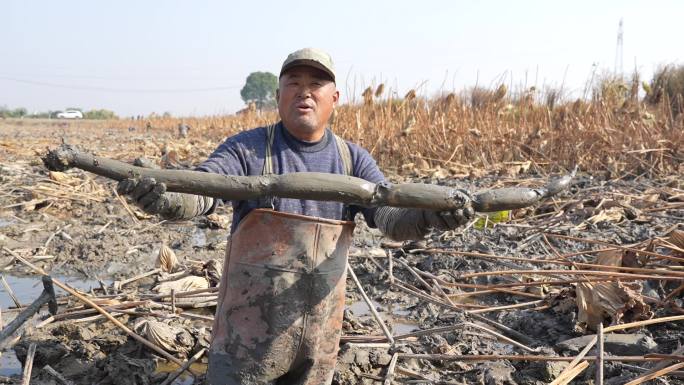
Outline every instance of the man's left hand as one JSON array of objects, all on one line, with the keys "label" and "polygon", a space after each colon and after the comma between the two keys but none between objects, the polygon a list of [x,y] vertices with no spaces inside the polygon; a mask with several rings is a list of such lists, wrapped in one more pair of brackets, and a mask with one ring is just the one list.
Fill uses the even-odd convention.
[{"label": "man's left hand", "polygon": [[460,209],[448,211],[438,211],[424,210],[423,215],[425,220],[425,224],[430,228],[442,231],[451,230],[465,225],[474,218],[475,213],[471,206],[467,205],[466,207]]},{"label": "man's left hand", "polygon": [[474,218],[475,212],[471,206],[472,198],[466,190],[457,189],[455,193],[454,199],[464,203],[464,207],[454,210],[440,211],[424,210],[423,212],[424,222],[427,227],[441,231],[453,230],[454,229],[465,225]]}]

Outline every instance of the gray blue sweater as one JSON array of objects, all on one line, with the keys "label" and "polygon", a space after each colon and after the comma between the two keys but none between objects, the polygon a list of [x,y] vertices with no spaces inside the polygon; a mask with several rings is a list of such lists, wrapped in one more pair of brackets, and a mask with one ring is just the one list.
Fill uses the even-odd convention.
[{"label": "gray blue sweater", "polygon": [[[272,148],[273,170],[276,175],[297,172],[314,172],[344,174],[344,167],[331,131],[327,128],[323,138],[317,142],[304,142],[292,136],[280,122],[276,127]],[[208,159],[199,165],[196,170],[226,175],[249,176],[261,175],[264,166],[267,138],[267,127],[259,127],[228,138],[210,155]],[[370,227],[375,227],[374,218],[375,210],[353,206],[348,207],[349,218],[345,218],[345,205],[338,202],[317,201],[275,198],[272,207],[277,211],[338,220],[352,218],[360,211]],[[353,176],[375,183],[384,182],[384,176],[367,150],[347,141],[351,155],[353,167]],[[252,210],[260,206],[259,201],[232,201],[234,211],[231,231],[235,230],[242,219]]]}]

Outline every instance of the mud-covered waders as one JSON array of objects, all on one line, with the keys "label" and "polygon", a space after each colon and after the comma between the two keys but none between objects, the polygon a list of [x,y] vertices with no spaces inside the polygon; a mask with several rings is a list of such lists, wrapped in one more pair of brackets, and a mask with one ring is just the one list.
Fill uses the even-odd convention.
[{"label": "mud-covered waders", "polygon": [[[352,240],[354,222],[323,219],[256,208],[240,222],[230,240],[221,280],[218,304],[213,327],[213,337],[209,353],[208,383],[212,385],[330,385],[335,369],[344,308],[347,256]],[[346,176],[352,174],[350,150],[343,140],[335,136],[336,143]],[[267,145],[263,174],[273,174],[271,150],[274,136],[274,126],[267,128]],[[259,204],[267,208],[272,202],[265,200]]]},{"label": "mud-covered waders", "polygon": [[246,216],[232,236],[221,281],[219,301],[213,328],[213,339],[210,350],[208,378],[211,385],[250,385],[275,384],[324,385],[330,383],[335,369],[344,307],[347,254],[352,240],[353,222],[329,220],[258,209]]}]

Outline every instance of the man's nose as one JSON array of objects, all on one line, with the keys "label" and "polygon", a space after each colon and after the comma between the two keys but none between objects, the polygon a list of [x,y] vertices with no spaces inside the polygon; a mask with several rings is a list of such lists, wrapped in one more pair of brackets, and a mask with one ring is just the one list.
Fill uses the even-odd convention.
[{"label": "man's nose", "polygon": [[304,98],[310,97],[311,95],[311,87],[310,87],[306,85],[302,85],[299,89],[297,95],[298,96]]}]

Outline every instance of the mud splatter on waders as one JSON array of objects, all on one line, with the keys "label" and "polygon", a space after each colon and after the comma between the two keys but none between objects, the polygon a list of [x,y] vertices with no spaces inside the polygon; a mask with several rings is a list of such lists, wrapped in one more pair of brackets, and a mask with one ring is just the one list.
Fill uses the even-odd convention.
[{"label": "mud splatter on waders", "polygon": [[[331,382],[336,362],[344,308],[347,254],[352,241],[354,223],[350,221],[339,221],[278,212],[266,209],[255,209],[242,220],[230,240],[220,286],[219,302],[213,328],[213,338],[209,355],[208,382],[213,385],[249,385],[276,384],[325,385]],[[335,135],[338,150],[344,165],[345,174],[351,175],[351,157],[346,143]],[[269,127],[263,174],[272,174],[271,147],[273,140],[273,127]]]}]

